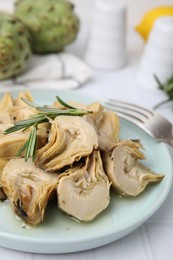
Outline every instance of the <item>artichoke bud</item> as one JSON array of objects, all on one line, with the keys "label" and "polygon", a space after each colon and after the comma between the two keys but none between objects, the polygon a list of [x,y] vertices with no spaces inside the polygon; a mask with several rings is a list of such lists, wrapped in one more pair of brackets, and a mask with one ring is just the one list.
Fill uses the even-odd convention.
[{"label": "artichoke bud", "polygon": [[15,76],[19,74],[24,70],[26,65],[26,61],[29,57],[31,53],[31,50],[29,40],[28,41],[29,37],[27,30],[20,20],[19,20],[14,16],[10,14],[1,11],[0,16],[0,80],[6,79]]},{"label": "artichoke bud", "polygon": [[53,12],[55,9],[53,5],[52,5],[48,8],[48,12]]},{"label": "artichoke bud", "polygon": [[23,22],[28,29],[32,37],[32,49],[34,53],[43,54],[57,52],[59,52],[63,50],[65,46],[69,44],[75,40],[79,29],[79,20],[73,10],[74,6],[69,2],[65,0],[18,0],[16,3],[15,13],[18,18]]}]

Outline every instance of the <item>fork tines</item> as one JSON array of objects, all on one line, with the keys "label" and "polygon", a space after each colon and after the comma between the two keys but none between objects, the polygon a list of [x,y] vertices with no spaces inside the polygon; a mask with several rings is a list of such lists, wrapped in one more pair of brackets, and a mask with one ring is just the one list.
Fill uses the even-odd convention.
[{"label": "fork tines", "polygon": [[157,112],[156,111],[141,107],[137,105],[131,104],[127,102],[120,101],[111,99],[105,103],[105,108],[111,109],[111,110],[115,111],[120,118],[124,119],[136,125],[141,128],[147,133],[158,141],[162,141],[167,143],[168,144],[172,147],[173,147],[173,126],[171,122]]},{"label": "fork tines", "polygon": [[120,117],[129,121],[129,117],[130,117],[130,121],[136,123],[136,119],[139,122],[144,123],[146,119],[148,119],[153,116],[155,112],[146,108],[141,107],[137,105],[122,101],[111,99],[106,102],[105,101],[105,106],[110,109],[116,112]]}]

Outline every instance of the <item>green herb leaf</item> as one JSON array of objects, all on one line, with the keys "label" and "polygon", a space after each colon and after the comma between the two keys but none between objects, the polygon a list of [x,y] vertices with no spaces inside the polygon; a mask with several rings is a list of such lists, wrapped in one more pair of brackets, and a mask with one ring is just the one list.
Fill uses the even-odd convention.
[{"label": "green herb leaf", "polygon": [[72,109],[78,109],[70,105],[65,102],[58,96],[56,96],[58,102],[65,107]]},{"label": "green herb leaf", "polygon": [[15,125],[9,128],[4,131],[4,134],[8,134],[21,130],[21,129],[25,129],[26,126],[27,128],[27,124],[23,125]]},{"label": "green herb leaf", "polygon": [[41,107],[39,106],[35,103],[24,98],[21,98],[25,103],[32,107],[36,108],[40,113],[32,115],[29,119],[17,121],[13,126],[9,128],[4,131],[4,134],[8,134],[21,130],[25,131],[27,129],[31,127],[32,127],[32,129],[28,139],[18,152],[17,155],[18,156],[25,152],[24,155],[26,162],[31,156],[34,162],[35,158],[36,160],[37,140],[37,129],[39,124],[42,123],[46,122],[50,122],[50,119],[54,120],[57,116],[63,115],[70,116],[82,116],[88,114],[86,113],[91,113],[93,112],[89,111],[81,109],[81,110],[69,105],[57,96],[57,100],[67,109],[63,110],[55,108],[53,108],[45,106]]},{"label": "green herb leaf", "polygon": [[164,86],[163,85],[160,81],[158,77],[155,75],[154,76],[154,77],[157,83],[158,83],[159,89],[163,90]]},{"label": "green herb leaf", "polygon": [[158,84],[159,89],[163,90],[167,96],[168,96],[169,100],[173,100],[173,74],[172,76],[172,77],[171,77],[162,84],[158,77],[155,75],[155,78]]},{"label": "green herb leaf", "polygon": [[32,157],[34,159],[36,157],[35,153],[36,149],[37,135],[37,128],[38,127],[34,126],[31,131],[30,136],[29,134],[29,138],[26,145],[25,159],[26,161],[30,158],[28,157]]},{"label": "green herb leaf", "polygon": [[27,99],[22,97],[21,100],[27,104],[32,107],[36,108],[39,106],[37,104]]},{"label": "green herb leaf", "polygon": [[17,156],[20,156],[25,149],[26,149],[27,143],[27,141],[19,150],[17,154]]}]

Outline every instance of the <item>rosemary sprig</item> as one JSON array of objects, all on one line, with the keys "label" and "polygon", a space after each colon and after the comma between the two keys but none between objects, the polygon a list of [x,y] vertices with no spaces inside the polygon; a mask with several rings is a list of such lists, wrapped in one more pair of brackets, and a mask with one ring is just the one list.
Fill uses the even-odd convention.
[{"label": "rosemary sprig", "polygon": [[164,104],[173,100],[173,74],[165,83],[161,83],[161,82],[157,76],[155,74],[154,77],[156,81],[158,84],[158,88],[164,92],[168,97],[167,99],[162,102],[161,102],[154,107],[155,110],[157,108]]},{"label": "rosemary sprig", "polygon": [[82,116],[88,113],[93,113],[90,111],[85,110],[81,109],[78,109],[70,105],[63,101],[60,97],[56,96],[56,97],[59,102],[65,109],[49,108],[51,107],[45,106],[41,107],[33,102],[28,100],[24,98],[21,98],[25,103],[39,111],[40,113],[33,115],[28,119],[19,121],[16,121],[13,126],[9,128],[4,131],[4,134],[8,134],[21,130],[26,131],[24,130],[28,129],[32,127],[32,129],[28,139],[18,152],[17,155],[18,156],[22,154],[24,151],[24,157],[26,162],[31,156],[33,161],[35,161],[36,157],[37,143],[37,131],[38,125],[41,123],[48,122],[51,120],[49,119],[54,119],[58,116],[62,115],[71,116]]},{"label": "rosemary sprig", "polygon": [[65,102],[58,96],[56,96],[57,102],[58,100],[60,104],[61,104],[65,107],[72,109],[76,109],[76,108],[70,105]]},{"label": "rosemary sprig", "polygon": [[155,79],[158,84],[159,89],[163,90],[166,94],[168,96],[169,100],[173,100],[173,74],[172,77],[169,78],[166,82],[162,84],[157,76],[155,74],[154,78],[155,76]]},{"label": "rosemary sprig", "polygon": [[26,161],[30,158],[28,157],[32,157],[32,160],[35,161],[36,157],[37,140],[37,127],[35,124],[32,129],[28,139],[18,152],[17,155],[18,156],[20,156],[25,150],[25,161]]}]

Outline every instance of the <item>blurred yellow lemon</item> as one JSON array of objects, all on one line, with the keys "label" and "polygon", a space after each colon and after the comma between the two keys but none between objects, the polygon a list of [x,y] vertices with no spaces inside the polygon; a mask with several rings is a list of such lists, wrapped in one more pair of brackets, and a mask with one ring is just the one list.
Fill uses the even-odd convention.
[{"label": "blurred yellow lemon", "polygon": [[155,20],[162,16],[173,16],[173,6],[160,6],[162,7],[157,7],[147,12],[142,19],[140,23],[140,24],[135,27],[136,31],[143,37],[145,41],[147,41],[149,34],[154,24]]}]

